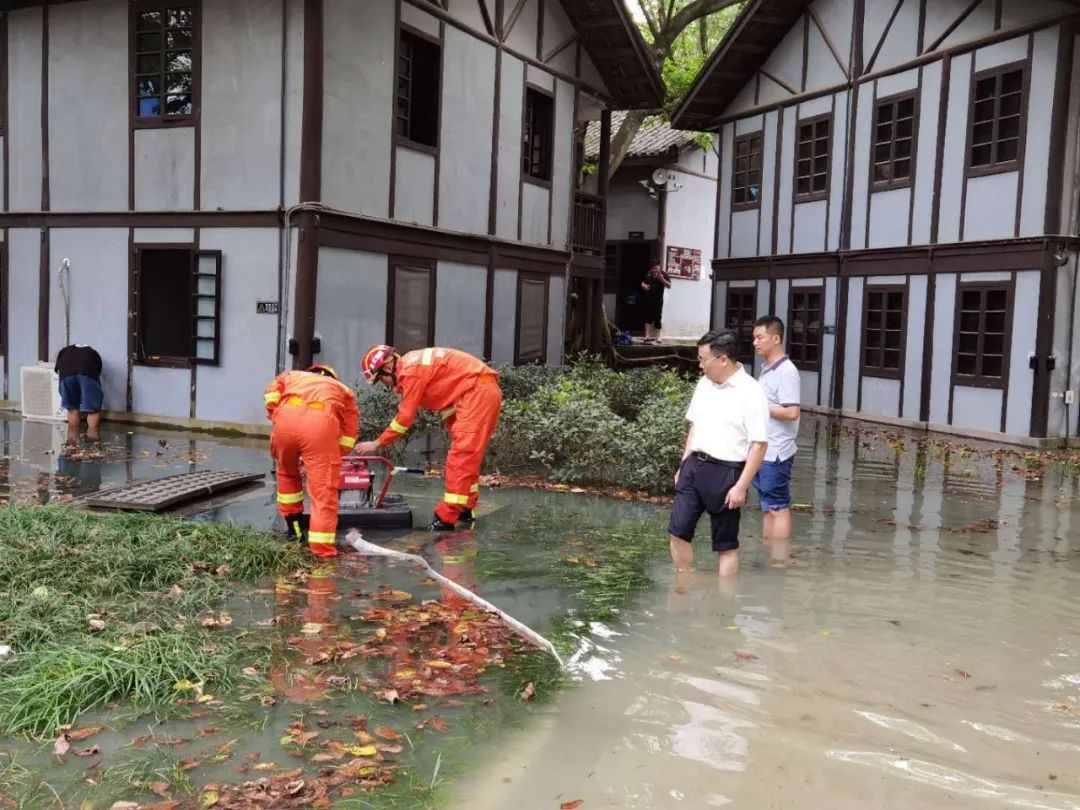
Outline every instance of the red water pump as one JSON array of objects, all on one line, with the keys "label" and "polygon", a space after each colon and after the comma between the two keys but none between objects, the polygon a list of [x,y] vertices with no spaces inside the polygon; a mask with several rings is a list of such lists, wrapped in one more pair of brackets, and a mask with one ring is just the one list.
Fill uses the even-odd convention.
[{"label": "red water pump", "polygon": [[339,484],[339,527],[344,528],[392,529],[411,528],[413,518],[411,509],[403,497],[388,493],[396,472],[423,472],[407,468],[395,467],[390,460],[380,456],[346,455],[341,460]]}]

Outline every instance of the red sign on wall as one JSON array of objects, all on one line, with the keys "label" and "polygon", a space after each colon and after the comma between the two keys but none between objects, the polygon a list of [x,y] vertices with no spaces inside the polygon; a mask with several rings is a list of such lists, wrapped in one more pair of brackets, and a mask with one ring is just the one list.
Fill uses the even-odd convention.
[{"label": "red sign on wall", "polygon": [[668,246],[666,258],[666,272],[672,278],[679,278],[696,280],[701,278],[701,251],[696,249]]}]

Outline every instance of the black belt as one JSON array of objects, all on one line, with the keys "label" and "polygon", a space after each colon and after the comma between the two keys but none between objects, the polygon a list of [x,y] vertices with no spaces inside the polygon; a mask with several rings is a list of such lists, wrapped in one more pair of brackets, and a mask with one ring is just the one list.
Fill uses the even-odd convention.
[{"label": "black belt", "polygon": [[745,462],[728,461],[715,458],[708,454],[700,451],[693,451],[691,455],[701,461],[709,463],[716,464],[738,470],[742,470],[745,466]]}]

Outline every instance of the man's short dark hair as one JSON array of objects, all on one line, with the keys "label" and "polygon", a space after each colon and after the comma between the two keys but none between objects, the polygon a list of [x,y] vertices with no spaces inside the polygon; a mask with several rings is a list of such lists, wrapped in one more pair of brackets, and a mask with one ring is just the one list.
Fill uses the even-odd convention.
[{"label": "man's short dark hair", "polygon": [[765,328],[767,332],[778,336],[782,342],[784,339],[785,329],[783,321],[779,318],[773,315],[768,315],[760,318],[755,321],[753,325],[754,329],[760,327]]},{"label": "man's short dark hair", "polygon": [[698,340],[697,346],[707,346],[709,350],[715,357],[724,356],[733,361],[737,361],[738,339],[736,335],[731,329],[710,330]]}]

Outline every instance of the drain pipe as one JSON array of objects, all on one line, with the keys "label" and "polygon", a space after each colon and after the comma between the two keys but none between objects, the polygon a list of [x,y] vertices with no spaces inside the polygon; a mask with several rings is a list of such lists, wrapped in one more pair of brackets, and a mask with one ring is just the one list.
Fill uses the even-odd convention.
[{"label": "drain pipe", "polygon": [[[286,188],[285,178],[287,153],[286,144],[288,29],[288,0],[281,0],[280,8],[282,33],[281,38],[280,90],[279,169],[279,213],[284,213]],[[277,317],[277,342],[275,374],[284,370],[284,353],[283,328],[285,323],[283,313],[284,308],[285,264],[283,253],[287,225],[283,215],[279,238],[278,312]]]},{"label": "drain pipe", "polygon": [[[1080,245],[1074,245],[1073,266],[1071,288],[1067,354],[1066,391],[1073,390],[1073,361],[1076,309],[1076,301],[1078,290],[1078,275],[1080,275]],[[1076,238],[1080,233],[1080,202],[1077,197],[1080,192],[1080,123],[1074,131],[1074,151],[1072,181],[1070,192],[1069,236]],[[1070,437],[1071,417],[1071,406],[1066,402],[1066,430],[1065,443],[1067,448]],[[1080,434],[1080,409],[1078,409],[1077,433]],[[1073,80],[1074,90],[1077,83]],[[1064,36],[1068,29],[1063,29]]]}]

